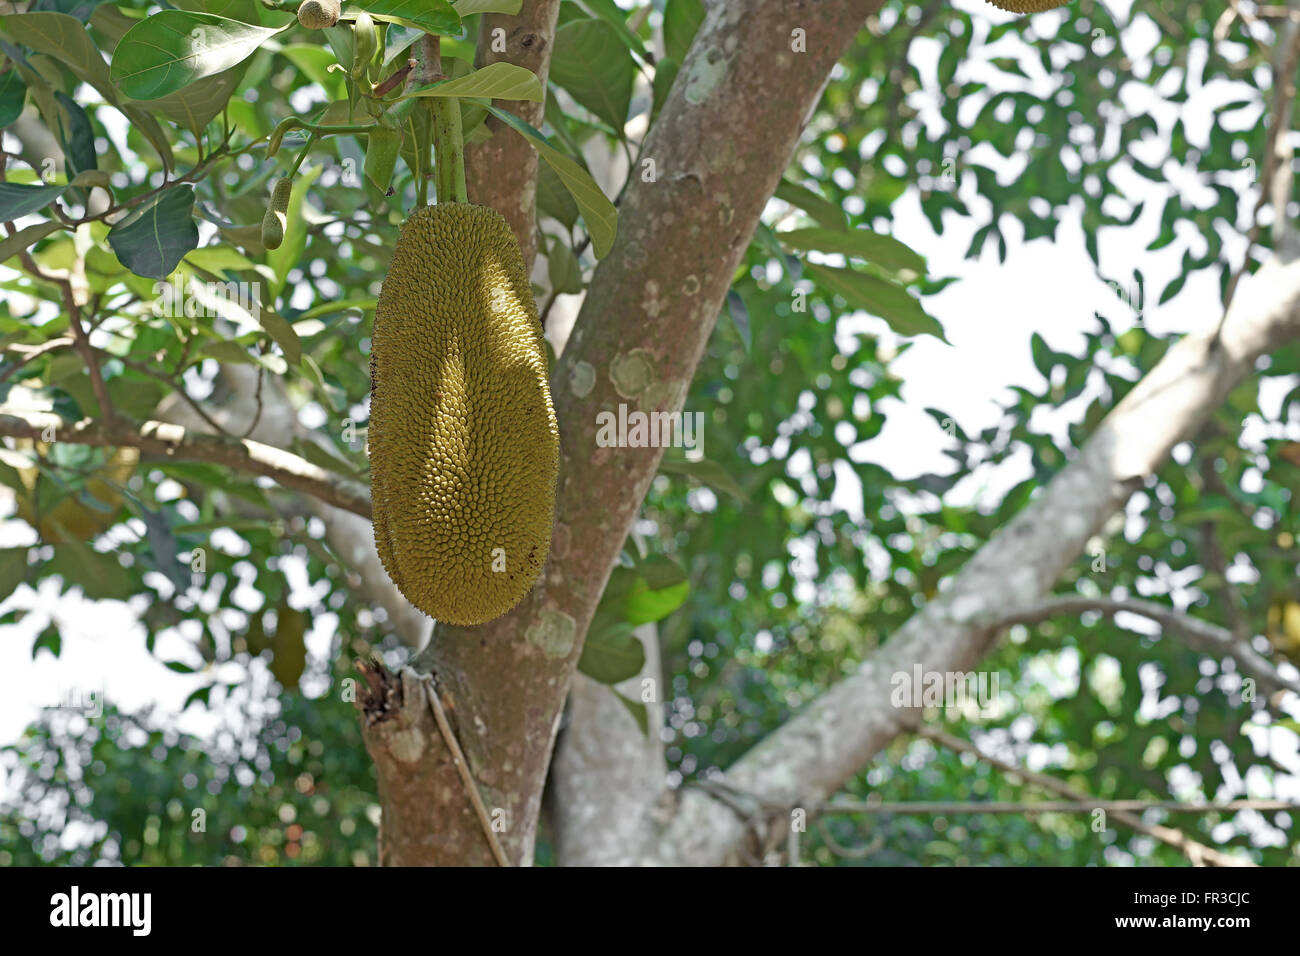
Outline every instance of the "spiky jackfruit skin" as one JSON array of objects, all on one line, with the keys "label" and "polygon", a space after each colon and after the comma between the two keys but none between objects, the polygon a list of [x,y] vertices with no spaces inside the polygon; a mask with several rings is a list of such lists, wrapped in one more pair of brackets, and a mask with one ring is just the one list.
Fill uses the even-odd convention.
[{"label": "spiky jackfruit skin", "polygon": [[1005,11],[1021,14],[1027,14],[1041,12],[1063,6],[1070,0],[987,0],[992,4]]},{"label": "spiky jackfruit skin", "polygon": [[454,203],[419,208],[403,226],[377,303],[371,353],[371,405],[369,427],[372,505],[376,547],[386,570],[407,599],[426,614],[454,625],[478,625],[506,613],[530,590],[545,564],[553,523],[560,440],[549,389],[544,339],[520,249],[505,219],[491,208]]}]

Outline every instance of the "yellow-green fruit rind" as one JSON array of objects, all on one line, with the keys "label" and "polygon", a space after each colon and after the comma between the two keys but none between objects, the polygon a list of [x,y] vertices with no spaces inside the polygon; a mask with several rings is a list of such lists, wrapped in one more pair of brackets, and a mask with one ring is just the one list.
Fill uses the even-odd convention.
[{"label": "yellow-green fruit rind", "polygon": [[309,29],[323,29],[334,26],[338,21],[340,13],[340,0],[305,0],[300,5],[297,11],[297,17],[300,24]]},{"label": "yellow-green fruit rind", "polygon": [[1002,10],[1019,14],[1026,14],[1042,12],[1066,5],[1070,0],[987,0]]},{"label": "yellow-green fruit rind", "polygon": [[419,208],[403,227],[377,303],[372,341],[369,439],[375,544],[387,572],[410,602],[430,616],[455,625],[478,625],[508,612],[531,588],[545,564],[552,529],[558,462],[558,428],[550,396],[544,340],[520,249],[505,219],[491,208],[455,203]]},{"label": "yellow-green fruit rind", "polygon": [[287,210],[292,190],[292,180],[286,177],[278,180],[273,189],[271,199],[263,219],[261,232],[263,245],[270,251],[279,248],[283,241],[287,224]]}]

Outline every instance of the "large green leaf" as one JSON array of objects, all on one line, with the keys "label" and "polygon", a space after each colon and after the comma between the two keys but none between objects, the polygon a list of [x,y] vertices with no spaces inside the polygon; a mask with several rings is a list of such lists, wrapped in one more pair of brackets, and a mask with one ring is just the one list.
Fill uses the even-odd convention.
[{"label": "large green leaf", "polygon": [[664,11],[663,28],[666,56],[677,63],[683,63],[696,33],[705,16],[705,10],[700,0],[667,0]]},{"label": "large green leaf", "polygon": [[576,101],[608,124],[621,135],[629,110],[635,72],[635,64],[616,30],[607,21],[588,18],[567,23],[557,31],[549,78],[570,93]]},{"label": "large green leaf", "polygon": [[926,312],[918,299],[909,294],[902,286],[860,271],[811,264],[807,267],[822,287],[842,297],[851,307],[863,309],[881,318],[896,332],[905,336],[928,334],[947,342],[941,324]]},{"label": "large green leaf", "polygon": [[199,235],[193,216],[194,190],[187,184],[167,188],[113,226],[108,235],[108,241],[119,261],[134,274],[148,278],[161,279],[168,277],[183,257],[197,247]]},{"label": "large green leaf", "polygon": [[845,230],[846,224],[844,213],[840,207],[807,188],[784,178],[778,185],[774,196],[803,210],[824,227],[841,231]]},{"label": "large green leaf", "polygon": [[13,235],[0,238],[0,264],[31,246],[42,238],[62,228],[62,224],[54,219],[32,225],[19,230]]},{"label": "large green leaf", "polygon": [[18,42],[37,52],[51,56],[65,64],[77,77],[93,86],[112,103],[117,99],[109,74],[109,69],[81,21],[64,13],[46,12],[34,12],[7,16],[2,19],[5,30]]},{"label": "large green leaf", "polygon": [[114,51],[110,72],[112,80],[127,96],[137,100],[155,100],[177,92],[198,80],[224,72],[249,57],[281,29],[256,26],[206,13],[169,10],[152,15],[126,32]]},{"label": "large green leaf", "polygon": [[459,35],[462,29],[458,12],[445,0],[361,0],[348,8],[365,10],[374,19],[398,24],[432,34],[445,35]]},{"label": "large green leaf", "polygon": [[819,228],[804,228],[775,234],[786,247],[797,250],[811,250],[860,258],[890,271],[908,270],[919,275],[925,273],[925,259],[904,244],[891,236],[881,235],[862,229],[847,231]]},{"label": "large green leaf", "polygon": [[446,80],[416,88],[403,94],[398,100],[409,99],[413,97],[444,96],[471,98],[485,98],[541,102],[543,98],[543,89],[536,75],[523,67],[503,62],[491,63],[460,78]]},{"label": "large green leaf", "polygon": [[174,123],[198,135],[212,119],[222,112],[244,75],[248,65],[248,60],[230,69],[199,80],[177,92],[148,102],[148,109],[165,117]]},{"label": "large green leaf", "polygon": [[694,460],[682,458],[672,458],[666,457],[660,462],[659,471],[666,474],[677,474],[692,478],[729,495],[744,503],[748,503],[749,498],[733,477],[717,462],[707,459]]},{"label": "large green leaf", "polygon": [[577,0],[581,5],[595,17],[609,24],[615,31],[624,47],[634,53],[643,61],[648,59],[647,52],[640,40],[634,35],[627,25],[628,12],[619,7],[613,0]]},{"label": "large green leaf", "polygon": [[489,111],[534,144],[542,159],[549,165],[575,200],[590,233],[593,251],[599,259],[611,249],[617,233],[618,211],[583,167],[551,145],[544,135],[523,120],[504,110],[491,106]]},{"label": "large green leaf", "polygon": [[16,69],[10,69],[0,74],[0,128],[6,127],[13,123],[20,115],[25,102],[27,88]]},{"label": "large green leaf", "polygon": [[522,0],[455,0],[454,7],[461,17],[479,13],[499,13],[513,16],[518,14],[522,4]]},{"label": "large green leaf", "polygon": [[578,670],[600,683],[615,684],[638,675],[645,663],[645,648],[634,632],[634,626],[626,622],[613,622],[607,626],[599,627],[594,623],[586,638],[578,664]]},{"label": "large green leaf", "polygon": [[68,186],[64,185],[38,186],[8,183],[0,183],[0,221],[10,222],[42,210],[64,193]]}]

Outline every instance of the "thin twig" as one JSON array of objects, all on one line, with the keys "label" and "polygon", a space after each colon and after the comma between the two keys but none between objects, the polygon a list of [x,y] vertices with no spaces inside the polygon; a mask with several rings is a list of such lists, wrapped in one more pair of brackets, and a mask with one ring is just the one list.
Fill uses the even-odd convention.
[{"label": "thin twig", "polygon": [[[969,754],[1007,773],[1017,775],[1026,781],[1072,801],[1087,802],[1088,796],[1052,777],[1034,772],[985,753],[973,744],[944,731],[914,723],[911,727],[913,732],[951,750]],[[1253,866],[1253,862],[1229,855],[1191,839],[1176,829],[1143,823],[1140,818],[1127,811],[1114,811],[1113,817],[1131,828],[1178,849],[1196,865],[1207,863],[1223,866]]]},{"label": "thin twig", "polygon": [[22,358],[14,365],[0,374],[0,383],[7,381],[29,363],[50,352],[70,347],[75,344],[73,339],[69,337],[59,337],[45,342],[29,349],[25,350],[16,345],[10,345],[6,351],[25,352]]},{"label": "thin twig", "polygon": [[47,440],[49,429],[54,431],[54,440],[97,447],[134,447],[161,460],[208,462],[271,478],[284,487],[309,494],[326,503],[369,519],[372,515],[369,490],[355,482],[321,468],[293,453],[249,439],[240,440],[190,431],[179,425],[156,421],[134,422],[121,418],[110,424],[90,417],[74,423],[48,412],[21,410],[0,406],[0,436]]},{"label": "thin twig", "polygon": [[1120,613],[1130,613],[1151,619],[1164,627],[1182,633],[1188,644],[1197,650],[1229,656],[1236,662],[1243,674],[1256,680],[1270,693],[1285,689],[1300,694],[1300,682],[1283,676],[1269,662],[1227,629],[1154,602],[1136,599],[1117,599],[1076,595],[1059,595],[1050,597],[1030,607],[999,615],[989,626],[999,630],[1014,624],[1035,624],[1060,615],[1074,615],[1094,611],[1110,616]]},{"label": "thin twig", "polygon": [[480,822],[485,837],[499,866],[506,867],[510,865],[492,827],[491,820],[474,780],[469,770],[468,763],[450,726],[438,697],[438,693],[431,675],[424,675],[423,680],[429,704],[442,736],[451,754],[462,781]]},{"label": "thin twig", "polygon": [[[69,324],[75,347],[86,364],[97,403],[105,420],[111,422],[116,414],[108,393],[99,364],[81,320],[81,310],[76,304],[74,291],[70,277],[47,273],[38,266],[27,250],[21,250],[18,256],[26,271],[34,277],[57,285],[60,289],[64,307],[68,314]],[[12,234],[12,223],[6,223]]]}]

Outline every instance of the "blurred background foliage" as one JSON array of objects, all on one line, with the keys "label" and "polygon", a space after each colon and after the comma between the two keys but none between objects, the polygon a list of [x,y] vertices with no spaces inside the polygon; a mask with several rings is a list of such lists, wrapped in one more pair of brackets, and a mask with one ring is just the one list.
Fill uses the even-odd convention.
[{"label": "blurred background foliage", "polygon": [[[1079,448],[1099,421],[1159,359],[1170,342],[1124,316],[1097,316],[1081,352],[1056,352],[1037,334],[1029,344],[1041,383],[1009,390],[998,425],[967,435],[944,408],[930,410],[952,463],[949,473],[900,476],[852,451],[879,433],[904,384],[891,367],[909,343],[838,325],[861,302],[815,269],[847,267],[832,237],[797,254],[779,235],[792,228],[889,236],[900,197],[915,196],[938,233],[957,216],[979,224],[968,256],[1054,234],[1065,219],[1081,221],[1094,261],[1109,235],[1156,228],[1149,248],[1182,250],[1182,272],[1161,290],[1135,274],[1104,277],[1162,303],[1201,270],[1228,284],[1227,250],[1255,203],[1245,160],[1263,156],[1269,49],[1235,19],[1221,44],[1212,40],[1221,5],[1138,0],[1122,21],[1093,1],[1024,20],[965,5],[887,2],[840,64],[738,274],[685,408],[707,411],[709,466],[667,466],[652,488],[628,551],[672,559],[689,579],[689,596],[659,627],[669,702],[665,742],[675,784],[727,765],[875,650]],[[9,792],[0,821],[0,863],[372,864],[376,837],[373,773],[342,685],[355,657],[377,651],[398,662],[404,654],[312,519],[282,491],[209,465],[148,463],[115,487],[112,517],[93,545],[44,538],[0,552],[0,594],[52,577],[94,599],[132,600],[151,650],[160,634],[181,635],[191,650],[165,663],[203,678],[187,707],[211,708],[221,728],[201,738],[175,732],[167,714],[106,712],[94,720],[53,710],[3,753]],[[266,310],[285,324],[244,330],[218,314],[183,323],[152,315],[153,281],[123,273],[97,234],[86,265],[98,327],[115,333],[105,370],[115,403],[141,418],[178,390],[220,406],[223,362],[251,363],[279,379],[320,442],[297,450],[341,474],[365,475],[367,317],[413,185],[399,168],[396,199],[381,205],[343,179],[363,158],[356,140],[332,137],[313,150],[286,256],[259,250],[251,231],[284,164],[246,152],[194,183],[205,244],[185,258],[180,274],[264,282]],[[1210,800],[1276,796],[1285,770],[1268,750],[1278,728],[1300,729],[1280,708],[1244,700],[1233,665],[1189,650],[1178,641],[1091,615],[1014,630],[980,666],[1001,678],[993,713],[938,714],[949,731],[1099,798]],[[1287,626],[1297,587],[1296,446],[1279,437],[1300,396],[1260,405],[1270,378],[1294,385],[1300,347],[1288,346],[1231,396],[1199,437],[1145,484],[1099,554],[1082,555],[1057,591],[1187,604],[1196,616],[1248,634],[1273,659],[1300,658],[1300,632]],[[589,70],[555,69],[545,133],[601,176],[629,147],[622,123],[658,108],[702,12],[695,0],[654,0],[621,19],[609,4],[565,2],[556,56],[588,57]],[[1186,864],[1178,851],[1119,827],[1094,835],[1084,814],[1031,816],[833,817],[805,843],[804,858],[822,864]],[[986,764],[917,739],[899,738],[845,790],[850,799],[1030,801],[1042,794]],[[305,113],[341,95],[328,49],[293,35],[248,60],[226,113],[241,142],[267,134],[289,109]],[[595,264],[575,211],[545,170],[539,188],[546,257],[538,279],[539,306],[582,287]],[[1239,813],[1172,820],[1196,841],[1249,851],[1260,864],[1296,863],[1296,830],[1290,814]],[[147,134],[92,97],[85,109],[116,190],[158,183],[159,161]],[[0,335],[36,346],[67,334],[51,286],[22,276],[1,282]],[[57,348],[25,364],[17,381],[75,419],[94,406],[80,361]],[[106,462],[35,454],[47,505],[81,494]],[[922,270],[864,264],[857,271],[926,296],[947,284]],[[132,6],[85,4],[91,38],[110,51]],[[1189,129],[1178,110],[1218,81],[1232,86],[1205,129]],[[1024,479],[1003,496],[958,494],[1014,460],[1029,463]],[[202,162],[212,129],[172,134],[179,168]],[[58,232],[35,247],[34,260],[52,268],[71,257],[73,237]],[[70,95],[79,82],[55,57],[32,57],[44,77]],[[304,633],[324,625],[331,636],[327,658],[306,654]],[[199,547],[208,555],[201,588],[192,587],[184,557]],[[59,654],[58,625],[51,616],[32,652]],[[1159,186],[1164,203],[1134,202],[1131,176]],[[20,495],[23,465],[7,457],[2,478]],[[903,308],[883,317],[895,330],[922,319]],[[47,612],[11,605],[0,625]],[[832,851],[835,844],[871,848],[860,861]],[[1043,426],[1049,412],[1069,419],[1063,433]]]}]

